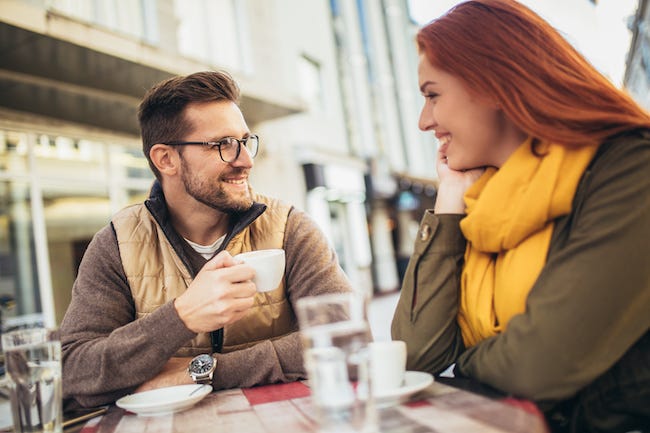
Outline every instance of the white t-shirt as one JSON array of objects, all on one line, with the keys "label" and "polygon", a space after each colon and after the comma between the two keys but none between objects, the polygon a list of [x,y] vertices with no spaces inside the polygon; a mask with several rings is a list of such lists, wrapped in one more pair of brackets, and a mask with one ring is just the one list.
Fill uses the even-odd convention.
[{"label": "white t-shirt", "polygon": [[187,239],[185,239],[194,250],[200,254],[207,260],[211,259],[216,251],[221,245],[225,239],[225,235],[221,236],[223,237],[218,238],[215,242],[210,245],[201,245],[193,242]]}]

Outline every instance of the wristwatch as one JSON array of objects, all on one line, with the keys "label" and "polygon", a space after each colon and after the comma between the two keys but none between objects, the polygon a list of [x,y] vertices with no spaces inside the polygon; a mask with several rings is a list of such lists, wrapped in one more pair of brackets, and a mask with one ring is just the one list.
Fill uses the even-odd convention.
[{"label": "wristwatch", "polygon": [[202,354],[193,358],[190,362],[188,368],[189,374],[196,384],[212,384],[213,374],[216,368],[217,361],[214,357],[208,354]]}]

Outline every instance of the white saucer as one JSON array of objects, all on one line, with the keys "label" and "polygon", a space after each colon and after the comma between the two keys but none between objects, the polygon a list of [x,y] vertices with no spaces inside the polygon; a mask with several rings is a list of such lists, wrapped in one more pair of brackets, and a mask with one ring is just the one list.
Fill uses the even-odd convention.
[{"label": "white saucer", "polygon": [[374,397],[376,404],[381,407],[389,406],[397,404],[406,399],[411,395],[426,388],[433,383],[434,379],[430,373],[415,371],[405,371],[404,383],[400,388],[385,391],[381,391],[375,394]]},{"label": "white saucer", "polygon": [[142,416],[156,416],[169,414],[187,409],[197,403],[212,391],[212,387],[208,385],[193,385],[182,385],[163,388],[128,395],[116,401],[117,406]]}]

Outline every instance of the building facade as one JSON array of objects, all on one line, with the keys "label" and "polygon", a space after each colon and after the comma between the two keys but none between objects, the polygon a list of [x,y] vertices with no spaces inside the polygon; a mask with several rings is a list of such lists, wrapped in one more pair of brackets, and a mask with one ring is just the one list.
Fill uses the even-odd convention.
[{"label": "building facade", "polygon": [[639,2],[636,14],[630,19],[629,26],[632,33],[632,40],[628,54],[626,71],[624,81],[625,86],[637,101],[646,109],[650,111],[650,1],[646,0],[639,0]]},{"label": "building facade", "polygon": [[256,191],[279,197],[310,213],[327,234],[355,288],[370,293],[399,288],[397,265],[399,221],[419,219],[416,211],[422,198],[432,198],[435,188],[432,139],[417,131],[418,96],[413,25],[404,0],[140,0],[108,0],[100,2],[81,0],[0,0],[0,277],[0,296],[14,297],[16,306],[4,316],[41,315],[46,324],[57,325],[63,317],[80,260],[90,239],[121,207],[145,199],[153,179],[141,150],[136,115],[137,106],[147,87],[170,76],[210,69],[228,69],[242,89],[241,107],[251,129],[262,137],[262,146],[250,179]]}]

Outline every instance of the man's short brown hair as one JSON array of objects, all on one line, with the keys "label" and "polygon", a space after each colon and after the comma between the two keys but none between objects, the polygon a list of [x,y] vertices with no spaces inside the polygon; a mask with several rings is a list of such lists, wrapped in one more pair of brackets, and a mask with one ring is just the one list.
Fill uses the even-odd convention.
[{"label": "man's short brown hair", "polygon": [[159,178],[160,174],[151,161],[149,153],[152,146],[157,143],[178,140],[182,140],[192,126],[184,118],[184,111],[188,104],[196,102],[204,102],[228,100],[239,103],[239,87],[228,73],[221,71],[205,71],[183,76],[173,77],[157,84],[148,90],[139,106],[138,116],[141,132],[143,151],[154,174]]}]

